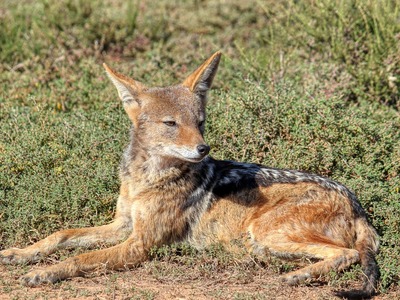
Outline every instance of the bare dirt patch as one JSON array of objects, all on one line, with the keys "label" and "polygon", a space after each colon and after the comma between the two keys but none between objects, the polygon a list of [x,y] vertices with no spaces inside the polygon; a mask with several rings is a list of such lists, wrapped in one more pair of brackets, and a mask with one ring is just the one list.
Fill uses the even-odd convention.
[{"label": "bare dirt patch", "polygon": [[[200,267],[194,267],[188,265],[180,265],[175,262],[157,261],[150,261],[135,269],[122,272],[115,272],[104,274],[98,274],[76,278],[52,285],[44,285],[33,288],[26,287],[19,284],[18,277],[31,267],[0,266],[1,286],[0,299],[289,299],[341,299],[337,295],[337,291],[355,289],[360,285],[357,280],[345,282],[329,282],[321,281],[295,287],[282,284],[277,273],[271,270],[240,263],[229,267],[223,266],[216,269],[211,266],[208,271]],[[389,299],[400,299],[400,290],[397,288],[384,294],[373,297],[374,300]],[[201,266],[204,261],[200,260],[196,262]]]}]

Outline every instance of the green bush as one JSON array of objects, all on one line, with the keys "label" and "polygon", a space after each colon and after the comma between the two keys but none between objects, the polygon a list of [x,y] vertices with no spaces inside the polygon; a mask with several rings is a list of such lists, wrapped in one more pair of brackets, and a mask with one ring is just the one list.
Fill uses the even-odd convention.
[{"label": "green bush", "polygon": [[[325,61],[333,65],[333,70],[329,73],[332,85],[336,85],[347,99],[353,101],[377,101],[400,109],[399,91],[400,85],[400,5],[398,1],[390,0],[386,1],[360,0],[342,1],[344,0],[298,1],[291,0],[282,2],[277,5],[268,5],[268,3],[259,2],[270,25],[260,37],[261,42],[264,47],[256,51],[257,60],[253,64],[257,70],[260,63],[263,67],[255,75],[265,72],[265,65],[269,65],[270,52],[274,52],[276,58],[280,56],[279,67],[282,72],[292,64],[298,64],[300,60],[307,61],[311,63]],[[301,70],[297,70],[298,76],[308,76]]]}]

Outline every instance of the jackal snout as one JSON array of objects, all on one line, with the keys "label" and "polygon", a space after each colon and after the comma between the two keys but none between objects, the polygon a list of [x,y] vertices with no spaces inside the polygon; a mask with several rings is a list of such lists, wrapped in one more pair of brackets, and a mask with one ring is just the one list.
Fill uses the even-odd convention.
[{"label": "jackal snout", "polygon": [[203,135],[204,125],[198,126],[197,128],[192,125],[190,127],[189,125],[185,126],[183,125],[176,129],[177,132],[175,138],[170,139],[166,141],[166,149],[163,151],[169,155],[188,161],[193,162],[199,162],[207,156],[210,151],[210,147],[204,140]]},{"label": "jackal snout", "polygon": [[205,158],[208,154],[210,150],[210,146],[204,143],[204,141],[201,143],[197,144],[193,146],[185,145],[179,145],[173,144],[168,146],[164,146],[163,153],[169,156],[176,157],[176,158],[191,162],[199,162]]},{"label": "jackal snout", "polygon": [[205,144],[199,144],[192,150],[185,147],[176,149],[174,151],[178,153],[178,157],[191,162],[199,162],[202,160],[206,157],[210,150],[210,146],[209,146]]}]

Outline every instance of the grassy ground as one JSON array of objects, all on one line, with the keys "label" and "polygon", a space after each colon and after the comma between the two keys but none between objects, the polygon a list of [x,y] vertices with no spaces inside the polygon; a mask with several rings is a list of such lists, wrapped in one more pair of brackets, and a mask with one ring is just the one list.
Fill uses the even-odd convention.
[{"label": "grassy ground", "polygon": [[[377,258],[381,269],[380,298],[400,298],[399,281],[400,241],[400,5],[394,1],[329,0],[317,1],[216,1],[128,1],[106,0],[13,1],[1,0],[0,8],[0,249],[12,246],[23,247],[59,229],[103,224],[111,220],[118,191],[118,166],[121,153],[127,142],[129,123],[101,66],[103,61],[118,70],[150,85],[165,85],[178,82],[214,51],[222,49],[224,56],[209,98],[207,136],[214,157],[251,161],[277,167],[300,169],[322,174],[344,183],[356,192],[371,221],[381,235],[381,251]],[[277,297],[331,299],[334,291],[354,285],[360,275],[358,266],[342,274],[330,274],[327,284],[283,289],[275,278],[295,266],[274,260],[265,265],[247,258],[231,257],[224,252],[184,253],[167,248],[167,255],[156,258],[135,271],[74,280],[31,292],[17,284],[15,278],[27,271],[28,267],[1,267],[1,297],[20,298],[75,298],[123,298],[142,299],[183,298],[258,299]],[[65,258],[66,252],[60,252],[52,258]]]}]

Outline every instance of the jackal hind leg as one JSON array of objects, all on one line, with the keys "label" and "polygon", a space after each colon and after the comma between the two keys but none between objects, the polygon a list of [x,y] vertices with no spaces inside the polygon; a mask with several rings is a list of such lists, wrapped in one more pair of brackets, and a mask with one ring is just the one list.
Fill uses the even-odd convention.
[{"label": "jackal hind leg", "polygon": [[100,243],[115,244],[125,237],[127,237],[131,230],[130,225],[124,220],[122,218],[114,220],[114,222],[106,225],[95,227],[61,230],[23,249],[16,248],[12,248],[0,251],[0,263],[5,264],[14,264],[33,263],[53,253],[58,249],[78,247],[81,246],[86,247],[90,247]]},{"label": "jackal hind leg", "polygon": [[143,243],[140,243],[132,238],[128,238],[125,242],[109,248],[93,251],[69,258],[62,262],[42,269],[37,269],[30,272],[20,278],[22,284],[30,286],[35,286],[44,283],[51,283],[78,276],[82,276],[88,273],[98,270],[116,270],[128,268],[136,265],[144,261],[147,256],[147,254],[143,247]]},{"label": "jackal hind leg", "polygon": [[283,258],[308,257],[320,260],[310,265],[288,273],[282,276],[282,280],[290,285],[295,285],[310,279],[316,278],[328,274],[331,270],[338,271],[342,271],[360,260],[358,250],[335,246],[335,245],[320,243],[303,243],[284,241],[264,245],[272,255]]}]

